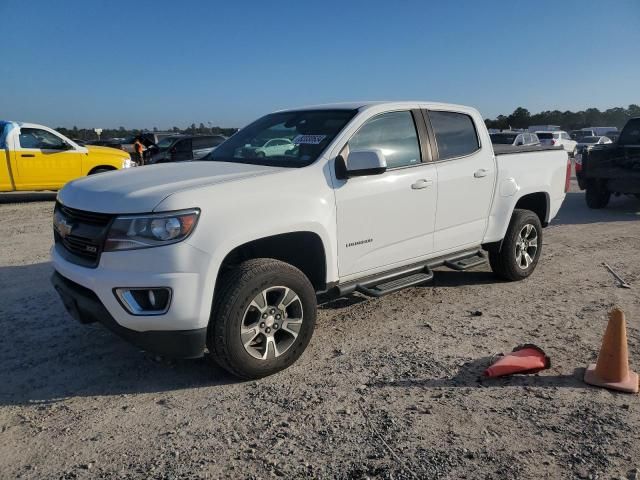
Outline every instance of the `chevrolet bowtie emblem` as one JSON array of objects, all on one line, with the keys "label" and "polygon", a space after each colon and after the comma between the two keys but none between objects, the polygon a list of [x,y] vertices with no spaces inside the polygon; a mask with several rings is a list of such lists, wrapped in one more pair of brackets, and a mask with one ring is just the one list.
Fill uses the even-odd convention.
[{"label": "chevrolet bowtie emblem", "polygon": [[65,219],[61,219],[56,223],[56,227],[58,231],[58,232],[63,238],[71,234],[71,233],[73,226],[72,224],[67,223]]}]

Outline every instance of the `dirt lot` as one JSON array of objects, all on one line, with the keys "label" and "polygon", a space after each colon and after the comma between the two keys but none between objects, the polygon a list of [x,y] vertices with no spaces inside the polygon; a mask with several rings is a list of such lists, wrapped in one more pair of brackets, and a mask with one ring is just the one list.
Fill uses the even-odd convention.
[{"label": "dirt lot", "polygon": [[[632,366],[640,371],[640,202],[627,197],[615,198],[608,209],[596,212],[586,209],[582,193],[570,193],[556,221],[545,232],[543,256],[533,277],[521,283],[501,283],[484,266],[471,272],[439,271],[432,286],[412,288],[374,301],[355,297],[322,308],[313,341],[299,362],[285,372],[259,381],[239,383],[204,360],[171,362],[142,354],[98,325],[83,326],[72,321],[49,285],[52,195],[0,195],[0,329],[0,478],[23,478],[368,478],[636,478],[640,463],[640,397],[591,388],[582,383],[583,367],[596,358],[609,307],[617,304],[626,311]],[[537,375],[486,381],[478,377],[493,355],[530,341],[539,344],[552,358],[553,368]],[[610,274],[599,265],[607,260],[634,288],[618,289]]]}]

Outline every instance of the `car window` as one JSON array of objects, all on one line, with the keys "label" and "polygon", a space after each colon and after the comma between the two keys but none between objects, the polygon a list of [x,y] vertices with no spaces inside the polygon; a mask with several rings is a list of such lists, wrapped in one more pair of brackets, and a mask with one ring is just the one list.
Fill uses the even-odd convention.
[{"label": "car window", "polygon": [[67,145],[66,142],[59,137],[45,130],[33,128],[21,128],[19,137],[19,141],[21,148],[48,149],[63,149]]},{"label": "car window", "polygon": [[215,146],[219,145],[220,142],[217,141],[217,137],[194,137],[192,140],[192,146],[194,150],[199,149],[213,148]]},{"label": "car window", "polygon": [[399,112],[391,112],[378,115],[366,121],[348,143],[349,151],[354,151],[378,149],[385,155],[388,168],[394,168],[414,165],[421,162],[420,149],[416,130],[412,114],[408,110]]},{"label": "car window", "polygon": [[277,146],[290,145],[291,143],[290,141],[282,139],[274,139],[276,140],[271,140],[268,144],[268,146]]},{"label": "car window", "polygon": [[160,149],[166,149],[170,147],[176,140],[176,138],[174,137],[166,137],[159,141],[156,146]]},{"label": "car window", "polygon": [[192,147],[191,146],[191,139],[184,139],[179,141],[178,141],[173,148],[178,152],[187,152],[191,151]]},{"label": "car window", "polygon": [[511,145],[514,143],[516,136],[515,134],[501,133],[491,133],[490,137],[493,144]]},{"label": "car window", "polygon": [[636,118],[628,121],[618,138],[618,145],[640,145],[640,118]]},{"label": "car window", "polygon": [[0,149],[6,148],[5,142],[9,131],[12,125],[7,122],[4,122],[0,121]]},{"label": "car window", "polygon": [[537,133],[538,138],[541,139],[548,140],[553,138],[554,136],[552,133],[548,132],[539,132],[541,133]]},{"label": "car window", "polygon": [[531,140],[533,144],[539,143],[539,139],[537,134],[531,134]]},{"label": "car window", "polygon": [[448,159],[470,154],[480,149],[480,147],[476,130],[471,117],[465,114],[452,112],[434,111],[429,111],[429,118],[435,134],[440,159]]}]

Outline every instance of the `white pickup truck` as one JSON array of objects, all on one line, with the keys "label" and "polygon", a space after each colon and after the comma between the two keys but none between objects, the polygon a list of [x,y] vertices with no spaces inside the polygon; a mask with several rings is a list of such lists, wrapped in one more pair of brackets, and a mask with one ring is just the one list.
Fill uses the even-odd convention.
[{"label": "white pickup truck", "polygon": [[[307,347],[314,329],[317,301],[357,293],[376,297],[431,280],[433,267],[445,266],[462,271],[489,260],[494,273],[507,280],[521,280],[531,275],[541,255],[543,227],[557,214],[567,190],[570,167],[566,151],[541,147],[509,147],[495,152],[480,113],[471,107],[423,102],[363,102],[319,106],[278,112],[264,116],[235,134],[202,161],[159,165],[131,171],[107,173],[71,182],[59,192],[54,215],[53,283],[68,311],[82,322],[99,321],[143,349],[173,357],[192,358],[202,356],[207,349],[215,362],[241,378],[258,378],[291,366]],[[251,155],[251,145],[262,145],[272,139],[289,139],[291,148],[271,154]]]}]

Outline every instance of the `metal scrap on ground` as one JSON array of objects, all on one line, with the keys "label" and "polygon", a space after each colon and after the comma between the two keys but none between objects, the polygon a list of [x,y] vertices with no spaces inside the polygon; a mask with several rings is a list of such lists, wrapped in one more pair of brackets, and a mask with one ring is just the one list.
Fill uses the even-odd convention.
[{"label": "metal scrap on ground", "polygon": [[629,284],[616,273],[612,268],[612,267],[605,262],[601,263],[614,277],[619,283],[619,287],[629,289],[631,288],[631,285]]}]

